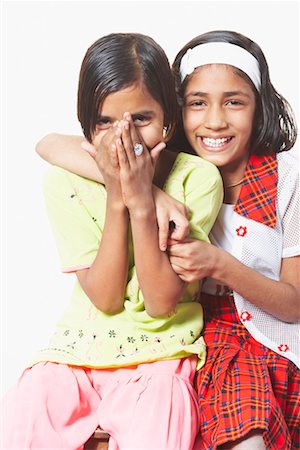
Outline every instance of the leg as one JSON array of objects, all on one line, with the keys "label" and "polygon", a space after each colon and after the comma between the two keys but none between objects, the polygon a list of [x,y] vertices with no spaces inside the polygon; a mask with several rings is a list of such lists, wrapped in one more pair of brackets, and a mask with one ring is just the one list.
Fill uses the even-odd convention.
[{"label": "leg", "polygon": [[71,450],[83,448],[83,444],[86,442],[97,426],[97,418],[95,413],[99,404],[99,397],[92,387],[89,378],[83,369],[70,367],[62,364],[40,363],[25,371],[14,390],[5,398],[3,416],[3,446],[7,449],[46,449],[53,448],[58,449]]},{"label": "leg", "polygon": [[[188,376],[185,376],[188,367],[189,374],[193,372],[192,363],[187,359],[183,362],[177,361],[162,361],[158,363],[146,364],[141,365],[128,376],[113,381],[103,394],[102,400],[99,409],[99,423],[102,428],[109,432],[118,444],[119,450],[151,450],[155,449],[174,450],[189,450],[193,448],[193,444],[198,430],[198,404],[197,397]],[[180,370],[184,364],[184,376]]]}]

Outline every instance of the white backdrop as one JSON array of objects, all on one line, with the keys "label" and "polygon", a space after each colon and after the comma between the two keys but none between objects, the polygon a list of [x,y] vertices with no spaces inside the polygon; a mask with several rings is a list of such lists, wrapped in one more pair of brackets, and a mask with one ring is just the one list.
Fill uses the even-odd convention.
[{"label": "white backdrop", "polygon": [[171,61],[185,43],[196,35],[215,29],[228,29],[240,32],[255,40],[262,48],[268,60],[273,84],[290,102],[298,115],[299,85],[299,44],[297,31],[299,27],[298,1],[144,1],[37,1],[3,2],[3,70],[2,97],[3,101],[2,140],[2,211],[3,215],[2,250],[2,390],[6,391],[16,380],[34,352],[46,343],[56,321],[67,303],[74,280],[74,275],[64,275],[60,273],[58,257],[46,215],[41,192],[41,181],[47,165],[35,153],[34,148],[37,141],[50,131],[79,134],[80,130],[76,117],[76,94],[79,68],[86,49],[98,38],[111,32],[132,31],[151,35],[165,50]]}]

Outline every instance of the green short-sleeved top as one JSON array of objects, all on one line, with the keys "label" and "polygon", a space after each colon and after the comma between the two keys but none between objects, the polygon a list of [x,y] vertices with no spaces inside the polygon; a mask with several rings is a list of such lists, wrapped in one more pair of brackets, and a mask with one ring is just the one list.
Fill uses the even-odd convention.
[{"label": "green short-sleeved top", "polygon": [[[48,361],[97,368],[110,368],[132,365],[159,360],[181,358],[194,354],[198,355],[198,367],[205,361],[205,348],[201,335],[203,323],[202,307],[196,300],[198,289],[198,283],[189,284],[174,313],[156,318],[149,316],[145,310],[143,296],[138,284],[133,258],[132,244],[129,244],[129,259],[128,282],[124,298],[124,308],[120,313],[113,315],[106,314],[97,309],[86,295],[78,282],[75,286],[70,303],[59,321],[47,347],[40,350],[32,362]],[[104,225],[106,205],[106,191],[105,186],[53,166],[46,175],[44,189],[47,209],[56,240],[64,272],[73,272],[81,268],[88,268],[93,262],[96,256]],[[216,218],[223,199],[223,190],[221,177],[215,166],[197,156],[180,153],[177,157],[163,189],[172,196],[187,205],[190,211],[190,237],[208,241],[208,234]]]}]

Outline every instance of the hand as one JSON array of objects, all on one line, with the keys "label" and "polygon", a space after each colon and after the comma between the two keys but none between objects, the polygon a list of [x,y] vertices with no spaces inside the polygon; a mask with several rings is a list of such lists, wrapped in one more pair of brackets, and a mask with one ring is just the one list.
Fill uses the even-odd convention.
[{"label": "hand", "polygon": [[[129,113],[124,113],[124,120],[119,124],[122,131],[121,138],[116,139],[116,146],[118,159],[120,170],[120,177],[123,200],[129,211],[147,209],[149,207],[154,206],[152,191],[152,182],[154,174],[155,163],[164,145],[156,146],[156,151],[152,158],[143,140],[136,128]],[[136,155],[134,151],[134,145],[139,142],[143,147],[143,151],[141,155]]]},{"label": "hand", "polygon": [[[158,159],[161,151],[167,146],[164,142],[159,142],[156,146],[149,150],[153,165],[155,166]],[[96,145],[97,137],[96,135],[96,140],[94,145],[85,140],[81,142],[81,148],[87,152],[94,158],[96,157],[97,153]]]},{"label": "hand", "polygon": [[[122,134],[117,122],[113,126],[109,128],[105,135],[96,135],[93,140],[92,144],[86,143],[84,144],[84,148],[87,148],[89,153],[93,156],[101,174],[106,188],[108,202],[114,201],[115,206],[125,207],[122,196],[120,180],[120,173],[116,147],[116,141]],[[83,143],[80,145],[83,147]]]},{"label": "hand", "polygon": [[159,246],[162,251],[166,251],[168,243],[170,245],[182,240],[188,236],[189,232],[188,211],[188,207],[170,196],[156,186],[153,186],[153,193],[156,210],[156,213],[159,230]]},{"label": "hand", "polygon": [[219,256],[220,249],[219,249],[213,245],[206,242],[194,239],[186,239],[182,242],[171,245],[168,250],[171,264],[173,269],[184,282],[194,282],[202,279],[206,277],[213,277],[217,264],[218,260],[220,260]]},{"label": "hand", "polygon": [[115,122],[113,126],[109,128],[105,135],[96,135],[93,140],[93,145],[95,148],[94,158],[99,168],[105,179],[105,185],[107,182],[110,178],[115,179],[119,179],[119,167],[117,154],[116,149],[116,141],[121,135],[121,131],[118,125],[118,122]]}]

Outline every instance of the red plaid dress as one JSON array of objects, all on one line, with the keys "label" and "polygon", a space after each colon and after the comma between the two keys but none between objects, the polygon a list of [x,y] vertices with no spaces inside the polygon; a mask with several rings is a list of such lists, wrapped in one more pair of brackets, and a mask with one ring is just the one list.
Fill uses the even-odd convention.
[{"label": "red plaid dress", "polygon": [[[207,347],[207,359],[205,365],[197,373],[195,382],[199,397],[200,415],[200,431],[193,450],[215,450],[224,443],[236,441],[254,430],[261,430],[267,450],[293,450],[300,449],[300,372],[294,363],[255,340],[241,322],[235,306],[232,293],[228,293],[222,296],[202,293],[200,301],[203,305],[205,326],[203,334]],[[249,159],[239,197],[234,209],[239,214],[273,228],[276,224],[276,197],[278,178],[276,155],[258,157],[253,155]]]},{"label": "red plaid dress", "polygon": [[205,365],[196,375],[196,387],[199,395],[200,415],[200,430],[195,449],[215,450],[219,446],[227,442],[234,441],[244,436],[251,431],[256,429],[262,431],[266,447],[270,450],[293,450],[300,449],[300,372],[292,362],[270,350],[255,340],[241,323],[237,314],[231,295],[221,297],[202,294],[201,299],[204,309],[205,326],[204,335],[208,353]]}]

